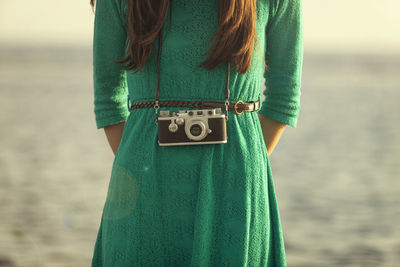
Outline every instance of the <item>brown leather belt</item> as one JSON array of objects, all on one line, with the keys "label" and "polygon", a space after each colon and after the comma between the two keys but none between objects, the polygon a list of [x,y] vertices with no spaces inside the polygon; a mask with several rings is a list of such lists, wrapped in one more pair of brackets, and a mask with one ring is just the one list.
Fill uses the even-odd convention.
[{"label": "brown leather belt", "polygon": [[[225,102],[211,101],[184,101],[169,100],[165,101],[158,101],[160,107],[164,107],[168,106],[173,107],[187,107],[210,108],[225,108]],[[252,101],[245,103],[241,100],[234,102],[229,102],[228,109],[234,111],[238,116],[244,112],[248,112],[257,111],[259,108],[259,101]],[[155,101],[145,101],[143,102],[135,102],[130,104],[130,108],[131,110],[139,108],[149,108],[155,106]]]}]

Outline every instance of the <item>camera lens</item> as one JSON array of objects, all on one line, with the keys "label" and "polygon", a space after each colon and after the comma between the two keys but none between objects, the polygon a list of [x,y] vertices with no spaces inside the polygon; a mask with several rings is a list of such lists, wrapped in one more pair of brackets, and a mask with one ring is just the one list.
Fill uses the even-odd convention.
[{"label": "camera lens", "polygon": [[202,130],[202,128],[197,124],[195,124],[191,126],[190,129],[190,133],[194,136],[199,136],[201,134]]},{"label": "camera lens", "polygon": [[202,119],[189,119],[185,124],[185,132],[187,137],[192,140],[199,141],[205,138],[211,131],[212,130],[208,129],[208,124],[206,120]]},{"label": "camera lens", "polygon": [[204,113],[202,111],[198,111],[197,113],[198,115],[202,115]]},{"label": "camera lens", "polygon": [[193,115],[193,111],[189,111],[188,113],[191,117]]}]

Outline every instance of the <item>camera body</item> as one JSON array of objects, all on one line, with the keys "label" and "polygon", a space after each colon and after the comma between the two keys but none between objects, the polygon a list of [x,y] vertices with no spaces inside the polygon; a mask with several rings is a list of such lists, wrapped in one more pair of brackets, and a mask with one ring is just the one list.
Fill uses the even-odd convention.
[{"label": "camera body", "polygon": [[158,142],[160,146],[192,145],[209,144],[216,144],[227,143],[226,121],[225,114],[221,113],[221,108],[215,108],[211,109],[181,110],[178,112],[173,112],[171,116],[169,110],[161,110],[158,119]]}]

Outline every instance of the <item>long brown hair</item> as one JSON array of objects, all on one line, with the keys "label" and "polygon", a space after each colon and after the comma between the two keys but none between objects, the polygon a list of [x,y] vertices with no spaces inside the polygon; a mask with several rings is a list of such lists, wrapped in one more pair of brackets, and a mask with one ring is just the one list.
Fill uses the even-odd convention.
[{"label": "long brown hair", "polygon": [[[212,36],[213,42],[210,47],[202,56],[212,53],[205,61],[201,62],[199,66],[211,70],[215,68],[219,65],[233,61],[238,72],[245,73],[250,68],[253,50],[256,40],[260,52],[261,52],[256,32],[257,0],[219,0],[219,24],[216,33]],[[152,53],[153,46],[164,23],[170,4],[173,0],[160,0],[156,1],[148,0],[120,0],[127,1],[127,9],[126,14],[128,43],[127,52],[124,57],[114,62],[120,64],[125,64],[124,69],[138,71],[144,67],[146,61]],[[95,0],[90,0],[90,4],[94,9]],[[265,57],[261,54],[264,66],[266,68]]]}]

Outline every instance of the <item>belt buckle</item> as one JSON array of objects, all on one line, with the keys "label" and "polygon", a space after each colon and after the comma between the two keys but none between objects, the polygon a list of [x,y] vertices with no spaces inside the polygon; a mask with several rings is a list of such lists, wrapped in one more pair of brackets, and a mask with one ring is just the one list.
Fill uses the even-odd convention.
[{"label": "belt buckle", "polygon": [[239,100],[235,102],[234,106],[234,110],[235,114],[239,115],[243,113],[245,111],[243,110],[242,112],[238,112],[237,109],[237,104],[242,103],[240,104],[244,104],[245,103],[241,100]]}]

